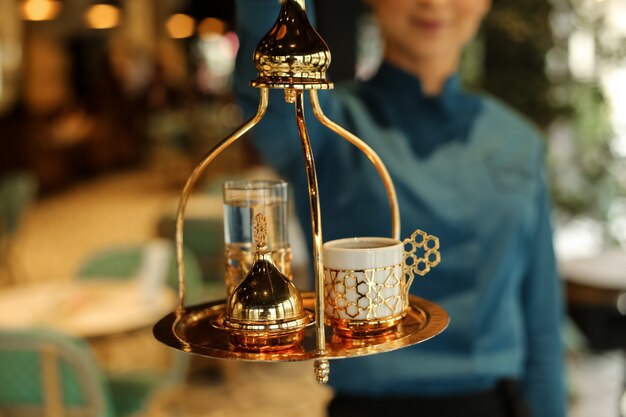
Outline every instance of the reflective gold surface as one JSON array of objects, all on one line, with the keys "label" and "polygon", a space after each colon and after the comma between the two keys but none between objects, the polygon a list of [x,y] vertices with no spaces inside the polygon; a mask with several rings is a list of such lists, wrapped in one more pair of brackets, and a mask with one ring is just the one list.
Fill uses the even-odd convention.
[{"label": "reflective gold surface", "polygon": [[[294,284],[278,271],[266,255],[262,255],[255,263],[247,276],[228,299],[228,319],[234,323],[232,327],[240,328],[246,323],[250,323],[252,328],[257,329],[277,326],[281,328],[291,328],[289,321],[295,318],[301,318],[305,316],[300,295]],[[253,327],[252,323],[259,323]]]},{"label": "reflective gold surface", "polygon": [[395,330],[395,326],[402,321],[407,311],[403,311],[402,313],[388,317],[384,319],[352,320],[335,318],[333,317],[327,320],[332,327],[335,334],[346,337],[355,338],[365,338],[389,332],[393,332]]},{"label": "reflective gold surface", "polygon": [[324,295],[323,258],[322,244],[323,246],[321,214],[318,185],[313,153],[304,117],[304,100],[302,91],[298,91],[296,95],[295,107],[297,125],[305,160],[305,167],[309,194],[313,244],[313,260],[315,284],[315,308],[316,352],[320,358],[314,364],[316,379],[321,383],[328,383],[329,369],[328,359],[325,358],[326,354],[325,316]]},{"label": "reflective gold surface", "polygon": [[[229,296],[237,285],[243,280],[250,270],[254,262],[254,254],[251,243],[243,244],[226,244],[225,249],[225,266],[226,274],[225,278],[226,286],[226,296]],[[270,252],[272,260],[276,266],[288,279],[293,280],[291,264],[292,256],[291,247],[275,249]]]},{"label": "reflective gold surface", "polygon": [[265,352],[280,351],[291,348],[298,345],[304,336],[304,328],[295,330],[280,332],[269,332],[265,330],[260,332],[252,332],[248,330],[242,331],[237,331],[230,329],[230,337],[231,343],[243,349],[255,352]]},{"label": "reflective gold surface", "polygon": [[[298,345],[277,352],[253,352],[235,348],[230,341],[230,332],[223,326],[226,306],[225,299],[220,301],[189,307],[183,310],[169,314],[156,324],[153,331],[156,338],[163,343],[173,348],[211,358],[253,361],[297,361],[321,359],[317,349],[315,326],[306,326],[302,341]],[[405,316],[397,325],[394,331],[364,338],[348,338],[334,334],[331,328],[326,327],[326,351],[323,357],[329,359],[337,359],[370,355],[398,349],[425,341],[437,335],[447,327],[449,320],[447,313],[439,306],[421,298],[411,295],[409,299],[410,305]],[[315,293],[303,293],[302,298],[305,309],[311,313],[315,307]],[[323,362],[320,370],[316,369],[316,373],[325,371]]]},{"label": "reflective gold surface", "polygon": [[252,87],[263,87],[300,90],[305,89],[330,89],[334,85],[326,79],[326,71],[330,63],[331,57],[329,48],[310,23],[302,6],[299,2],[292,0],[283,2],[277,21],[272,28],[259,43],[254,54],[254,60],[259,74],[258,78],[251,82]]},{"label": "reflective gold surface", "polygon": [[304,326],[309,322],[309,315],[305,312],[299,292],[296,288],[271,262],[268,255],[262,255],[255,262],[247,277],[237,286],[228,300],[226,308],[226,315],[224,319],[224,327],[231,331],[231,343],[244,349],[261,351],[283,349],[298,343],[302,340]]},{"label": "reflective gold surface", "polygon": [[225,328],[231,332],[231,342],[236,346],[249,350],[264,351],[284,349],[299,343],[304,334],[304,326],[309,322],[309,317],[304,309],[300,293],[292,282],[278,270],[272,261],[266,245],[267,231],[267,222],[264,213],[259,213],[254,217],[253,230],[253,237],[257,246],[254,264],[245,278],[233,291],[228,299],[226,307],[226,315],[223,322]]}]

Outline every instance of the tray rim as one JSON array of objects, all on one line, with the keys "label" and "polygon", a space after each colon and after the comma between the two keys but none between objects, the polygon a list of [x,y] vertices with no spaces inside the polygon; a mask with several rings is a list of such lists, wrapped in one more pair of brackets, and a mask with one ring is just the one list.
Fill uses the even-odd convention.
[{"label": "tray rim", "polygon": [[[326,337],[326,355],[321,355],[314,349],[307,349],[302,345],[281,351],[267,352],[254,352],[237,349],[231,345],[228,349],[215,345],[210,347],[191,344],[177,335],[176,326],[182,320],[194,321],[207,320],[206,317],[215,316],[224,311],[226,300],[222,299],[186,307],[182,310],[176,310],[166,315],[153,326],[153,335],[158,341],[172,348],[188,353],[210,358],[218,359],[260,362],[303,361],[321,359],[340,359],[378,354],[421,343],[439,334],[447,328],[450,319],[446,311],[437,304],[417,296],[409,294],[409,304],[410,310],[398,326],[410,322],[411,318],[420,314],[425,317],[424,324],[416,331],[404,332],[404,337],[394,338],[398,333],[394,331],[377,336],[356,338],[346,338],[334,335],[330,326],[325,325]],[[315,292],[303,292],[301,295],[304,302],[315,302]],[[215,325],[216,317],[207,327],[216,328],[215,337],[224,343],[223,337],[219,337],[218,332],[224,332]],[[314,335],[315,326],[307,326],[306,333]],[[418,323],[415,318],[411,324],[414,328]]]}]

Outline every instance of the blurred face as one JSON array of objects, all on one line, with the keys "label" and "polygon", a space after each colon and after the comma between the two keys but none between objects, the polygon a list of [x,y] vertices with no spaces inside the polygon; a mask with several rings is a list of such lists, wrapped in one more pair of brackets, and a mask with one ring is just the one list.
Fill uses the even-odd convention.
[{"label": "blurred face", "polygon": [[482,19],[490,7],[490,0],[369,0],[377,18],[382,34],[385,39],[386,57],[393,62],[398,59],[410,62],[417,60],[444,60],[458,62],[462,49],[472,38],[476,32]]}]

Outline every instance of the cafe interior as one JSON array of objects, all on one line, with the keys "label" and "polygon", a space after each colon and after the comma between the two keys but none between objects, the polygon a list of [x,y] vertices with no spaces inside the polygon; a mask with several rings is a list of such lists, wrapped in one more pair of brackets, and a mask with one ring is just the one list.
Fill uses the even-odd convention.
[{"label": "cafe interior", "polygon": [[[170,337],[176,326],[193,326],[193,318],[176,322],[186,307],[224,299],[230,291],[224,191],[226,181],[279,181],[279,175],[264,163],[252,144],[254,128],[198,172],[198,164],[246,122],[233,93],[233,72],[239,43],[234,0],[0,0],[0,417],[29,416],[185,417],[234,416],[324,416],[333,392],[329,385],[319,384],[318,356],[303,360],[269,355],[237,356],[238,350],[200,349]],[[539,126],[546,137],[553,203],[554,239],[567,309],[562,335],[566,348],[566,375],[570,417],[626,417],[626,52],[626,4],[621,0],[535,0],[527,2],[495,2],[475,40],[467,47],[460,74],[467,88],[497,96]],[[333,54],[328,76],[334,83],[372,77],[381,61],[381,43],[372,14],[362,0],[315,0],[316,26]],[[311,276],[315,266],[292,206],[287,204],[291,276],[298,289],[320,296]],[[181,294],[181,261],[184,266],[184,290]],[[329,352],[346,347],[330,343]],[[173,325],[153,328],[164,320]]]}]

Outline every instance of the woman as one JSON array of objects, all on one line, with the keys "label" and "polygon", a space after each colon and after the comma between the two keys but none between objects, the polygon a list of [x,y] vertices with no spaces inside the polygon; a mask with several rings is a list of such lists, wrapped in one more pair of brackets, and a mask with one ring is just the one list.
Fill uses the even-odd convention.
[{"label": "woman", "polygon": [[[489,0],[370,0],[386,45],[383,64],[374,79],[320,94],[327,115],[365,140],[385,162],[397,189],[404,238],[418,227],[440,238],[443,262],[424,279],[413,284],[412,291],[443,306],[452,317],[449,328],[429,342],[386,354],[332,362],[330,382],[337,393],[329,408],[330,416],[378,415],[390,411],[422,416],[527,416],[526,403],[533,417],[557,417],[565,415],[562,347],[559,332],[562,313],[560,286],[551,239],[550,209],[544,167],[544,141],[529,123],[492,98],[465,93],[456,74],[462,50],[476,32],[490,5]],[[386,236],[391,227],[385,189],[372,165],[351,145],[335,136],[309,117],[309,129],[316,160],[325,240],[354,236]],[[284,105],[282,97],[272,96],[268,114],[254,132],[255,142],[266,161],[295,186],[297,210],[304,230],[310,233],[309,205],[301,147],[297,138],[292,106]],[[259,93],[246,84],[257,76],[250,57],[255,46],[276,18],[279,7],[276,0],[238,0],[237,8],[241,46],[237,68],[237,95],[247,115],[255,113]]]}]

